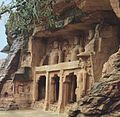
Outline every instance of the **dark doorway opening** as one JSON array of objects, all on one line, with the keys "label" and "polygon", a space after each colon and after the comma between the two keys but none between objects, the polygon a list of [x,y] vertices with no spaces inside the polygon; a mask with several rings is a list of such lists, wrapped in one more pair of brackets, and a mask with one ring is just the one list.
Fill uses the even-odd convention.
[{"label": "dark doorway opening", "polygon": [[45,76],[41,76],[38,82],[38,101],[45,99],[46,85],[46,77]]},{"label": "dark doorway opening", "polygon": [[75,73],[70,73],[70,74],[66,76],[66,79],[63,86],[64,88],[64,92],[63,90],[64,94],[63,96],[64,96],[63,100],[64,98],[64,106],[67,106],[65,105],[70,104],[76,102],[76,93],[77,83],[77,79],[76,75],[73,74]]},{"label": "dark doorway opening", "polygon": [[69,98],[68,102],[71,103],[77,102],[76,101],[76,95],[75,91],[76,93],[77,83],[77,77],[78,76],[74,75],[74,73],[70,73],[72,74],[69,74],[69,78],[70,82],[69,87],[70,85],[69,94]]},{"label": "dark doorway opening", "polygon": [[59,98],[59,81],[60,79],[57,75],[55,78],[55,102],[57,102]]}]

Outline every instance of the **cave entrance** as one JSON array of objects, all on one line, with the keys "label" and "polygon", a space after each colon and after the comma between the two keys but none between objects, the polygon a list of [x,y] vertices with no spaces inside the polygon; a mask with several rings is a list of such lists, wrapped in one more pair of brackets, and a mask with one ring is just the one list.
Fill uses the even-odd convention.
[{"label": "cave entrance", "polygon": [[64,106],[67,106],[65,105],[70,104],[76,102],[76,93],[75,93],[77,86],[77,76],[73,74],[75,73],[69,73],[71,74],[67,75],[65,81],[63,85],[64,93]]},{"label": "cave entrance", "polygon": [[72,73],[73,74],[69,74],[70,83],[69,86],[70,84],[69,95],[69,103],[73,103],[76,102],[76,93],[75,93],[77,86],[77,76]]},{"label": "cave entrance", "polygon": [[45,99],[45,95],[46,87],[46,77],[45,76],[41,76],[38,82],[38,101]]}]

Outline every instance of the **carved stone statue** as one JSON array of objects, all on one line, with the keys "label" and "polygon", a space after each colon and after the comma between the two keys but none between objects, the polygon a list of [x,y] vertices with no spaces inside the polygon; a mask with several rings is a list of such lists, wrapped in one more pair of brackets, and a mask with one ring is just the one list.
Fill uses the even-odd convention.
[{"label": "carved stone statue", "polygon": [[77,100],[78,100],[82,97],[86,95],[88,93],[90,80],[88,75],[87,68],[85,61],[81,60],[81,65],[80,63],[81,69],[79,73],[79,77],[77,79],[77,90],[76,88]]},{"label": "carved stone statue", "polygon": [[50,65],[54,64],[58,64],[58,63],[62,62],[62,52],[60,48],[59,49],[59,45],[58,41],[54,41],[53,43],[53,47],[49,55],[48,64]]},{"label": "carved stone statue", "polygon": [[100,35],[101,27],[102,25],[101,24],[97,24],[95,30],[95,34],[94,38],[95,38],[97,42],[97,47],[98,45],[97,50],[99,52],[101,52],[101,48],[102,38]]},{"label": "carved stone statue", "polygon": [[89,33],[88,40],[91,40],[89,42],[85,47],[85,53],[90,54],[91,53],[95,54],[95,52],[101,52],[101,46],[102,38],[100,36],[101,24],[97,24],[95,28],[95,31],[91,30],[89,30]]},{"label": "carved stone statue", "polygon": [[69,62],[70,60],[70,51],[69,42],[68,41],[64,41],[63,48],[62,47],[63,57],[63,62]]},{"label": "carved stone statue", "polygon": [[19,85],[18,87],[18,91],[19,93],[23,93],[24,91],[24,86],[23,85]]},{"label": "carved stone statue", "polygon": [[75,61],[78,60],[78,56],[77,55],[81,53],[82,51],[83,53],[83,48],[80,46],[78,37],[74,37],[73,49],[72,47],[71,52],[71,61]]}]

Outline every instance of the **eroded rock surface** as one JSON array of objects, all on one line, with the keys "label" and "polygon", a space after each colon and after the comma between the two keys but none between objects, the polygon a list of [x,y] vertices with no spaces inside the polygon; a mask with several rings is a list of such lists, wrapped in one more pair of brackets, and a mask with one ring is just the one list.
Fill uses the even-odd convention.
[{"label": "eroded rock surface", "polygon": [[99,83],[95,83],[95,84],[92,90],[89,95],[83,98],[79,101],[77,106],[73,110],[69,111],[69,117],[80,117],[84,116],[93,117],[106,116],[116,117],[116,115],[119,116],[120,114],[118,113],[120,108],[120,68],[119,70],[120,62],[120,51],[118,50],[119,51],[111,56],[110,56],[109,60],[105,63],[103,70],[107,72],[104,72],[104,74],[102,78],[101,78]]}]

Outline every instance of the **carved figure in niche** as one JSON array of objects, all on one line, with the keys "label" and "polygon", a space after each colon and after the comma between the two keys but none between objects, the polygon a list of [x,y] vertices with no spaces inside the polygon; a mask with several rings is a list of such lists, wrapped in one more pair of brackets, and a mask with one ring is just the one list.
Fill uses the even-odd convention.
[{"label": "carved figure in niche", "polygon": [[69,42],[68,41],[64,41],[63,48],[62,47],[63,57],[63,61],[65,62],[69,62],[70,60],[70,51]]},{"label": "carved figure in niche", "polygon": [[102,38],[100,35],[100,33],[102,26],[101,28],[102,24],[97,24],[95,30],[95,36],[97,43],[97,51],[100,52],[101,52],[101,48]]},{"label": "carved figure in niche", "polygon": [[62,52],[59,45],[58,41],[54,41],[53,43],[53,47],[49,55],[48,65],[49,64],[50,65],[54,64],[58,64],[58,63],[62,62]]},{"label": "carved figure in niche", "polygon": [[75,61],[78,60],[78,56],[77,55],[81,53],[82,51],[83,53],[83,48],[82,47],[79,43],[79,38],[78,37],[74,37],[73,49],[72,47],[71,52],[71,61]]},{"label": "carved figure in niche", "polygon": [[89,42],[85,47],[85,53],[90,54],[91,53],[95,54],[96,51],[101,52],[101,46],[102,38],[100,37],[101,25],[102,24],[97,24],[95,28],[95,32],[94,30],[89,30],[88,40],[91,40]]},{"label": "carved figure in niche", "polygon": [[24,91],[24,86],[23,85],[19,85],[18,88],[18,93],[23,93]]},{"label": "carved figure in niche", "polygon": [[90,82],[89,76],[87,70],[86,62],[83,60],[81,60],[81,64],[79,65],[81,65],[81,69],[79,73],[79,77],[77,79],[77,87],[76,92],[77,98],[79,101],[79,99],[87,94],[89,90],[89,86]]}]

